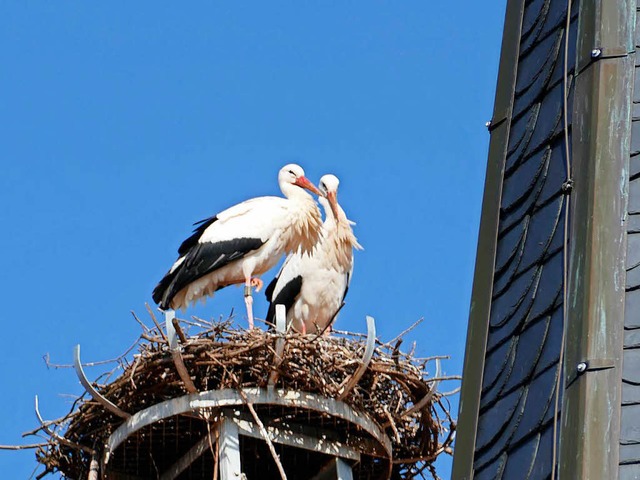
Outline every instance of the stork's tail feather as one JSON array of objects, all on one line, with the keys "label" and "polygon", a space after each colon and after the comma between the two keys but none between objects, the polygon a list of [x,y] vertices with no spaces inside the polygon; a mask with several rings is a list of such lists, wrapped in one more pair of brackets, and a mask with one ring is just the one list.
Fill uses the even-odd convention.
[{"label": "stork's tail feather", "polygon": [[166,274],[154,289],[152,293],[152,299],[163,311],[171,308],[170,304],[176,292],[172,292],[177,271],[173,271]]}]

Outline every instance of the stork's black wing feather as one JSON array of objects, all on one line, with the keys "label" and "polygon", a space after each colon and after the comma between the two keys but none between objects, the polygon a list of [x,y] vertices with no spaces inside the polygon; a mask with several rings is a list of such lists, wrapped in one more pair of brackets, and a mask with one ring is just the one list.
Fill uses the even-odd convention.
[{"label": "stork's black wing feather", "polygon": [[[154,290],[153,295],[154,301],[159,304],[162,309],[168,309],[173,298],[178,292],[194,281],[215,270],[219,269],[261,247],[264,243],[260,238],[240,238],[235,239],[213,243],[207,242],[200,243],[196,241],[184,255],[185,259],[173,272],[167,273]],[[213,224],[214,219],[208,219]]]},{"label": "stork's black wing feather", "polygon": [[[275,325],[275,307],[278,303],[284,305],[287,312],[289,311],[301,291],[302,283],[302,276],[298,275],[290,280],[280,291],[275,298],[271,300],[266,318],[266,321]],[[269,297],[272,296],[276,279],[273,280],[267,289],[271,288],[271,294],[264,293]],[[272,283],[274,287],[272,289],[271,287]]]},{"label": "stork's black wing feather", "polygon": [[193,230],[193,234],[185,240],[183,241],[178,250],[179,256],[185,255],[191,248],[195,246],[205,230],[216,221],[218,220],[217,216],[213,216],[194,223],[193,225],[197,227]]},{"label": "stork's black wing feather", "polygon": [[279,276],[277,276],[273,278],[273,279],[268,285],[265,290],[265,296],[267,300],[267,301],[271,302],[273,298],[273,292],[274,294],[275,287],[279,278]]}]

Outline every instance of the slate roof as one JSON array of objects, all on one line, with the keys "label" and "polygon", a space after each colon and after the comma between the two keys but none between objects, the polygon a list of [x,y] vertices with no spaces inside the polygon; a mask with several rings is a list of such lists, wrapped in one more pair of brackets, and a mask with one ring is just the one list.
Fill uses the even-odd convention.
[{"label": "slate roof", "polygon": [[[564,197],[562,186],[566,179],[563,127],[563,52],[567,2],[563,0],[533,0],[525,5],[521,35],[511,125],[503,181],[491,310],[474,459],[474,479],[547,479],[551,475],[555,386],[559,372],[559,356],[563,322],[562,307],[564,221]],[[574,2],[569,43],[574,47],[577,24],[578,2]],[[573,73],[575,51],[572,47],[569,53],[569,79]],[[569,106],[573,98],[570,88]]]}]

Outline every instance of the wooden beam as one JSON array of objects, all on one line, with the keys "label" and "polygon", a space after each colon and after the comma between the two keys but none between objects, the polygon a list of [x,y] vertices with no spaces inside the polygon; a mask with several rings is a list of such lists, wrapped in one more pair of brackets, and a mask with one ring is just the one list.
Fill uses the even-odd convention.
[{"label": "wooden beam", "polygon": [[560,436],[559,474],[561,479],[603,479],[614,480],[618,478],[620,419],[621,362],[623,338],[626,248],[626,210],[633,82],[633,32],[635,28],[635,0],[583,0],[580,5],[577,57],[578,73],[575,80],[572,135],[572,164],[574,186],[571,195],[571,219],[569,253],[569,270],[564,370],[565,375]]}]

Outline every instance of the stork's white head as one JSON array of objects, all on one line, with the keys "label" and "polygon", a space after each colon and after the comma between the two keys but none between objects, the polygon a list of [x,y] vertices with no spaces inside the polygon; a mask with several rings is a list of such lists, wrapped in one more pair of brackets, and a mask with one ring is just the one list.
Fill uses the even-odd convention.
[{"label": "stork's white head", "polygon": [[282,191],[285,196],[289,197],[301,191],[293,186],[308,190],[317,195],[321,195],[321,193],[314,184],[309,181],[305,176],[303,168],[296,164],[288,164],[281,168],[278,178],[279,184]]},{"label": "stork's white head", "polygon": [[[340,213],[340,208],[337,201],[337,192],[340,181],[335,175],[327,174],[321,177],[319,185],[323,197],[325,197],[336,221],[340,221],[341,216]],[[321,203],[326,207],[321,198]]]}]

